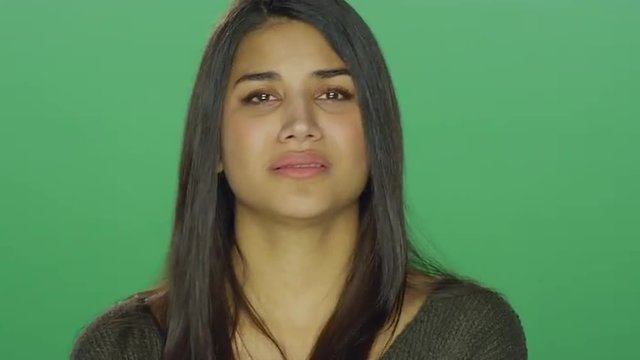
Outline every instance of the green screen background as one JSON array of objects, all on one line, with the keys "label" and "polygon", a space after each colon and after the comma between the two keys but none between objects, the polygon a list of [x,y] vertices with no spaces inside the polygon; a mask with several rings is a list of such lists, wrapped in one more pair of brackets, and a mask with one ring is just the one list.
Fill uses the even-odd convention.
[{"label": "green screen background", "polygon": [[[377,35],[394,78],[402,110],[405,137],[407,202],[411,226],[420,236],[420,246],[456,270],[503,292],[522,318],[532,359],[625,359],[634,357],[640,328],[639,230],[640,126],[640,2],[616,0],[586,1],[553,0],[505,1],[361,0],[352,2]],[[183,123],[191,87],[204,45],[228,1],[31,1],[3,0],[0,4],[0,152],[2,159],[0,186],[0,359],[65,359],[82,326],[120,298],[153,283],[161,270],[169,238]]]}]

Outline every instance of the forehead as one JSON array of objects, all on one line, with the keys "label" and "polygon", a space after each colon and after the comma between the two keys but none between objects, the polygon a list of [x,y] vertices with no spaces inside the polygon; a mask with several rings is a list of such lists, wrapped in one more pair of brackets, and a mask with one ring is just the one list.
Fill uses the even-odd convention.
[{"label": "forehead", "polygon": [[234,57],[232,68],[232,73],[237,75],[248,71],[263,70],[273,70],[283,74],[297,70],[308,72],[323,68],[343,67],[344,63],[319,31],[311,25],[301,21],[286,19],[284,20],[269,20],[263,27],[248,34],[241,41]]}]

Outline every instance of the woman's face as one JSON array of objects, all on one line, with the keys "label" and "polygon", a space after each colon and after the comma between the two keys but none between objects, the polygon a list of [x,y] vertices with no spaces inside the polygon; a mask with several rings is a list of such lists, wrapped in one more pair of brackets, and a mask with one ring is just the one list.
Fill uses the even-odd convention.
[{"label": "woman's face", "polygon": [[[247,35],[241,42],[235,55],[225,96],[222,127],[222,168],[238,204],[258,213],[290,218],[318,218],[355,204],[366,183],[368,168],[362,120],[355,87],[352,79],[346,71],[346,66],[320,33],[312,26],[296,20],[270,20],[267,25]],[[272,165],[285,154],[310,151],[325,158],[328,166],[312,177],[292,177],[272,169]]]}]

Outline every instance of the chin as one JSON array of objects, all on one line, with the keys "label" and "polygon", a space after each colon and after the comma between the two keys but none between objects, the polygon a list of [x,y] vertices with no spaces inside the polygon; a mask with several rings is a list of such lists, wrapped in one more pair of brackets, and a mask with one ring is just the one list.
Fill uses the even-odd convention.
[{"label": "chin", "polygon": [[272,210],[277,216],[294,220],[310,220],[322,218],[331,212],[331,208],[327,206],[322,206],[318,204],[303,203],[301,200],[290,204],[282,203],[278,204],[278,206]]}]

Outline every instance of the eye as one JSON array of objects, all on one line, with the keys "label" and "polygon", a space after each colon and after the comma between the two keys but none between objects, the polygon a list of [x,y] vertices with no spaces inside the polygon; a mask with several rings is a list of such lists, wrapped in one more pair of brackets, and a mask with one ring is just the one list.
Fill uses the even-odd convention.
[{"label": "eye", "polygon": [[272,101],[278,99],[274,96],[266,92],[262,91],[256,91],[249,94],[245,97],[242,100],[243,103],[248,104],[258,105]]},{"label": "eye", "polygon": [[[335,101],[340,101],[349,100],[353,98],[353,93],[346,89],[342,88],[330,88],[325,91],[319,98],[320,100]],[[322,97],[322,96],[326,96],[327,97],[323,98]]]}]

